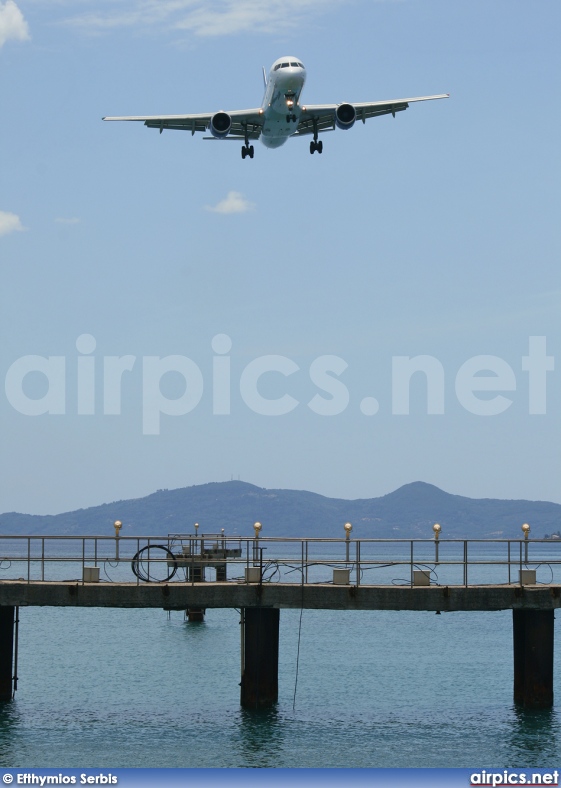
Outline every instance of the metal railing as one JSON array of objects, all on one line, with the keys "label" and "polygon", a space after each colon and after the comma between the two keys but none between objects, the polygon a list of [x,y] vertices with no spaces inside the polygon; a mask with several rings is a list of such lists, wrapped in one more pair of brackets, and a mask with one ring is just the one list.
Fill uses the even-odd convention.
[{"label": "metal railing", "polygon": [[224,534],[170,534],[166,537],[100,536],[0,536],[0,582],[17,580],[27,582],[111,582],[140,584],[144,582],[247,582],[247,568],[259,568],[258,582],[313,584],[334,583],[333,569],[348,569],[348,583],[355,585],[416,585],[421,572],[432,584],[454,586],[492,585],[532,583],[533,575],[523,579],[522,570],[536,570],[536,583],[561,585],[561,540],[543,539],[450,540],[436,539],[351,539],[348,531],[345,538],[303,538],[261,537],[256,530],[256,537],[228,537]]}]

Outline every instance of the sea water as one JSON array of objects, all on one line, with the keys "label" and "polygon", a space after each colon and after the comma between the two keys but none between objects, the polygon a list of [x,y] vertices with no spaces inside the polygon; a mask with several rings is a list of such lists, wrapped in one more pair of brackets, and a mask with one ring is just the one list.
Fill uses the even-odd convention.
[{"label": "sea water", "polygon": [[[181,613],[150,610],[50,608],[20,609],[19,682],[15,700],[0,709],[0,764],[12,767],[327,767],[551,766],[559,762],[561,754],[559,711],[523,712],[512,705],[512,624],[510,611],[448,613],[364,611],[301,611],[281,610],[278,704],[265,714],[242,710],[239,705],[240,655],[239,614],[234,610],[208,610],[204,623],[186,624]],[[561,699],[558,669],[555,684],[556,696]]]},{"label": "sea water", "polygon": [[[0,705],[0,765],[8,767],[258,767],[554,767],[561,760],[561,721],[557,705],[550,711],[523,711],[513,705],[512,615],[510,611],[436,613],[405,611],[346,611],[282,610],[280,618],[279,701],[267,713],[242,710],[239,704],[240,658],[240,615],[235,609],[209,609],[203,623],[187,623],[182,613],[159,610],[54,608],[20,608],[18,686],[14,701]],[[557,664],[554,691],[561,704],[561,670]],[[561,634],[557,625],[555,649],[559,655]]]}]

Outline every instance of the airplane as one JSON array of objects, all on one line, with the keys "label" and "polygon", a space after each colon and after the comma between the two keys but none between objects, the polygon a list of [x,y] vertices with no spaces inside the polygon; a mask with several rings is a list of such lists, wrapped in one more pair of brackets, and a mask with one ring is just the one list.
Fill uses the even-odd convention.
[{"label": "airplane", "polygon": [[279,148],[290,138],[311,135],[310,154],[323,152],[323,141],[319,138],[319,133],[339,129],[348,130],[358,121],[365,123],[369,118],[390,114],[395,118],[396,113],[405,110],[413,102],[447,98],[450,94],[443,94],[385,101],[312,105],[300,105],[300,98],[306,79],[306,70],[301,61],[294,57],[281,57],[272,64],[268,77],[263,67],[265,93],[261,106],[253,109],[182,115],[104,117],[103,121],[141,121],[150,128],[171,129],[191,131],[192,136],[197,132],[210,132],[211,136],[203,139],[233,140],[244,141],[241,149],[242,159],[254,157],[254,146],[249,141],[260,140],[268,148]]}]

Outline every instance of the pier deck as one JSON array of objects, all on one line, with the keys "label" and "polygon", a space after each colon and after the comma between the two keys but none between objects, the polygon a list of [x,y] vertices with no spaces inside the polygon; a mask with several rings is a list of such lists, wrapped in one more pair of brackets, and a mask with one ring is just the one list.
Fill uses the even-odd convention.
[{"label": "pier deck", "polygon": [[0,606],[24,607],[29,606],[143,608],[157,608],[169,610],[186,610],[190,608],[249,608],[371,610],[453,611],[552,610],[561,607],[561,585],[545,585],[521,586],[517,584],[458,586],[437,586],[413,587],[409,586],[308,584],[221,582],[183,583],[102,583],[2,580],[0,584]]}]

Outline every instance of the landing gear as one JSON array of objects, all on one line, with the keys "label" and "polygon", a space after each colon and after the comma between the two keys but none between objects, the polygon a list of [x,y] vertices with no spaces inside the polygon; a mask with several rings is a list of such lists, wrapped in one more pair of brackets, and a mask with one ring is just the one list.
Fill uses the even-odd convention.
[{"label": "landing gear", "polygon": [[253,145],[249,145],[249,132],[248,134],[247,124],[243,124],[244,131],[245,143],[241,150],[242,159],[245,159],[248,155],[252,160],[254,156],[254,149]]},{"label": "landing gear", "polygon": [[286,122],[288,123],[297,121],[296,115],[294,114],[288,114],[286,117]]},{"label": "landing gear", "polygon": [[318,135],[317,118],[313,118],[313,124],[314,138],[310,145],[310,154],[313,154],[316,150],[320,155],[323,150],[323,142],[318,140]]}]

